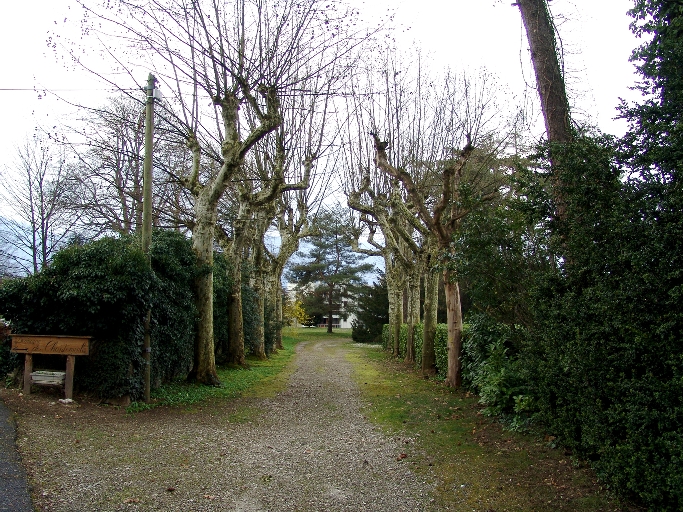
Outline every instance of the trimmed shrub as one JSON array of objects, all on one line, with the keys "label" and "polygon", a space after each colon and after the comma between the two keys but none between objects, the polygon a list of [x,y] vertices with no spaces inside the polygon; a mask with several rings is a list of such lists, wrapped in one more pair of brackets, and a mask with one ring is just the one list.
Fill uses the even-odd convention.
[{"label": "trimmed shrub", "polygon": [[152,299],[152,325],[151,329],[152,351],[152,384],[157,387],[162,383],[187,376],[193,365],[194,345],[197,317],[193,288],[196,275],[196,259],[190,240],[177,231],[154,230],[151,251],[152,266],[155,274]]},{"label": "trimmed shrub", "polygon": [[133,399],[141,398],[143,391],[142,375],[144,363],[141,350],[144,334],[144,318],[148,309],[152,308],[153,383],[157,384],[186,375],[192,364],[195,315],[191,287],[196,266],[190,244],[180,233],[156,232],[153,239],[152,262],[157,274],[152,272],[135,239],[130,237],[104,238],[85,245],[73,245],[57,253],[50,266],[39,273],[25,278],[4,282],[0,288],[1,313],[12,322],[14,333],[86,335],[92,336],[90,356],[78,358],[75,385],[100,397],[112,398],[128,395]]},{"label": "trimmed shrub", "polygon": [[401,324],[399,336],[399,357],[404,357],[406,353],[408,328],[407,324]]},{"label": "trimmed shrub", "polygon": [[389,350],[390,339],[390,335],[389,324],[384,324],[382,328],[382,336],[381,334],[382,345],[385,350]]}]

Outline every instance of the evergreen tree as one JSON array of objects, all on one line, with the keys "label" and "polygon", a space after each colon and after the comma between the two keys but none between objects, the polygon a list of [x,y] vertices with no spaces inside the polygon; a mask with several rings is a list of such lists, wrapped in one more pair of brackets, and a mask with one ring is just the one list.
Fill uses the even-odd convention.
[{"label": "evergreen tree", "polygon": [[297,254],[302,260],[290,268],[288,279],[296,283],[299,291],[308,295],[313,295],[314,300],[304,300],[307,314],[311,316],[324,312],[327,318],[327,332],[332,333],[332,319],[335,314],[345,314],[343,302],[353,298],[358,287],[363,284],[363,276],[374,268],[373,264],[363,263],[364,257],[352,251],[350,233],[352,221],[349,211],[338,206],[321,213],[315,221],[314,235],[310,239],[310,248]]},{"label": "evergreen tree", "polygon": [[354,341],[362,343],[380,343],[383,325],[389,323],[389,303],[388,290],[386,278],[383,272],[378,272],[380,277],[371,285],[361,287],[357,296],[354,312],[356,317],[352,324],[353,329],[352,333],[352,337]]}]

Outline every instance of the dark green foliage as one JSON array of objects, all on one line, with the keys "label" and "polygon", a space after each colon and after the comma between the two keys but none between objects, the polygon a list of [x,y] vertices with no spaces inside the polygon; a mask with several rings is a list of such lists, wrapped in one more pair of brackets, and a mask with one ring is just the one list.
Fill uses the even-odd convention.
[{"label": "dark green foliage", "polygon": [[303,326],[308,327],[314,327],[320,325],[323,321],[329,309],[326,303],[326,295],[323,290],[316,288],[303,293],[301,304],[307,316],[307,321],[302,323]]},{"label": "dark green foliage", "polygon": [[228,350],[229,328],[229,308],[232,285],[232,265],[224,253],[219,253],[215,252],[214,257],[213,280],[213,310],[214,345],[216,356],[216,361],[219,363],[223,362]]},{"label": "dark green foliage", "polygon": [[10,372],[19,365],[19,355],[10,352],[11,343],[11,339],[9,336],[11,329],[4,319],[0,315],[0,378],[4,378],[6,374]]},{"label": "dark green foliage", "polygon": [[[445,380],[448,364],[448,347],[447,349],[448,333],[447,324],[440,323],[436,325],[435,345],[437,377]],[[414,326],[414,339],[416,354],[416,368],[420,367],[421,363],[423,339],[423,324],[419,323]],[[407,324],[402,324],[400,334],[399,342],[401,355],[405,355],[408,329]],[[388,351],[390,337],[389,324],[382,325],[381,341],[384,349]]]},{"label": "dark green foliage", "polygon": [[[339,207],[325,211],[315,220],[316,236],[311,237],[309,250],[297,253],[299,262],[291,266],[287,278],[297,284],[298,289],[304,296],[303,304],[307,315],[314,316],[323,313],[329,321],[333,315],[344,315],[345,311],[342,304],[345,300],[354,298],[358,289],[363,283],[363,276],[375,268],[372,264],[363,263],[364,257],[352,251],[351,244],[352,235],[350,231],[353,225],[348,210]],[[314,296],[306,301],[305,295]],[[331,323],[327,330],[331,333]]]},{"label": "dark green foliage", "polygon": [[381,333],[382,346],[384,350],[389,350],[390,336],[389,324],[384,324],[382,327],[382,335]]},{"label": "dark green foliage", "polygon": [[614,140],[603,136],[578,136],[572,144],[553,147],[553,161],[560,170],[568,220],[562,223],[550,216],[553,209],[544,190],[550,168],[548,147],[538,154],[534,173],[521,169],[511,202],[489,212],[477,212],[464,221],[464,238],[455,242],[463,259],[457,265],[472,300],[463,352],[466,383],[476,389],[490,412],[507,416],[516,427],[532,416],[578,456],[591,461],[601,477],[616,492],[643,502],[653,510],[679,510],[682,503],[683,398],[683,316],[680,305],[683,271],[683,202],[673,180],[654,179],[649,171],[630,181],[621,181],[618,160]]},{"label": "dark green foliage", "polygon": [[140,395],[142,360],[140,348],[142,342],[144,314],[150,304],[152,274],[141,251],[130,240],[106,238],[84,246],[74,245],[58,252],[51,265],[38,274],[4,283],[0,291],[0,302],[3,306],[3,315],[10,320],[16,333],[86,335],[94,336],[89,357],[78,357],[75,385],[105,397],[115,397],[130,393],[134,396]]},{"label": "dark green foliage", "polygon": [[487,406],[484,412],[490,415],[513,416],[517,424],[527,419],[532,410],[534,391],[530,385],[531,378],[525,374],[524,362],[519,356],[527,334],[524,329],[499,322],[485,314],[470,314],[464,335],[463,366],[463,384],[479,394],[481,403]]},{"label": "dark green foliage", "polygon": [[401,324],[399,334],[399,356],[404,357],[406,353],[407,349],[407,344],[408,324]]},{"label": "dark green foliage", "polygon": [[73,245],[59,252],[50,266],[38,274],[4,283],[0,290],[0,302],[3,306],[3,314],[12,321],[14,333],[92,335],[91,356],[78,358],[75,385],[98,396],[115,397],[130,394],[134,400],[142,395],[142,359],[143,321],[148,307],[152,307],[153,382],[157,384],[186,375],[192,363],[195,315],[191,287],[196,266],[189,241],[178,233],[156,232],[153,239],[152,258],[155,274],[151,271],[134,238],[106,238],[84,245]]},{"label": "dark green foliage", "polygon": [[359,286],[354,311],[356,318],[352,323],[352,339],[357,342],[362,343],[380,343],[382,334],[382,326],[389,322],[389,302],[387,284],[384,274],[380,273],[378,279],[371,285]]},{"label": "dark green foliage", "polygon": [[196,272],[196,259],[189,239],[176,231],[154,230],[151,251],[152,265],[155,275],[152,304],[152,381],[154,386],[158,386],[163,382],[186,377],[192,367],[196,317],[196,311],[193,290],[193,285]]}]

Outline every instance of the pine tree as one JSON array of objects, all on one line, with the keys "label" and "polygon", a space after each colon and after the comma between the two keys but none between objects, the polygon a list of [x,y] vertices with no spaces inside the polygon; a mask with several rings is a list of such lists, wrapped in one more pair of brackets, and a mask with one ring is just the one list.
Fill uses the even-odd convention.
[{"label": "pine tree", "polygon": [[[288,279],[296,283],[299,292],[315,296],[314,300],[304,300],[304,305],[308,303],[307,314],[311,316],[324,312],[327,319],[327,332],[331,334],[333,314],[344,314],[343,301],[353,298],[358,287],[363,284],[363,276],[374,268],[373,264],[363,263],[364,257],[352,251],[349,233],[352,226],[349,212],[339,206],[325,211],[317,217],[314,231],[316,235],[310,238],[310,248],[297,254],[302,260],[290,268]],[[320,311],[312,310],[314,304]]]}]

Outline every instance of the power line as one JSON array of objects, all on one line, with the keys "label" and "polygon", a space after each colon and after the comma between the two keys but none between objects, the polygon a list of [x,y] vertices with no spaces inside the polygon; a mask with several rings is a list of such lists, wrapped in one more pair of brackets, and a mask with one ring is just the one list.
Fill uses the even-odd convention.
[{"label": "power line", "polygon": [[142,89],[140,88],[96,88],[74,89],[61,89],[39,88],[0,88],[0,91],[30,91],[39,93],[42,92],[68,92],[91,91],[137,91]]}]

